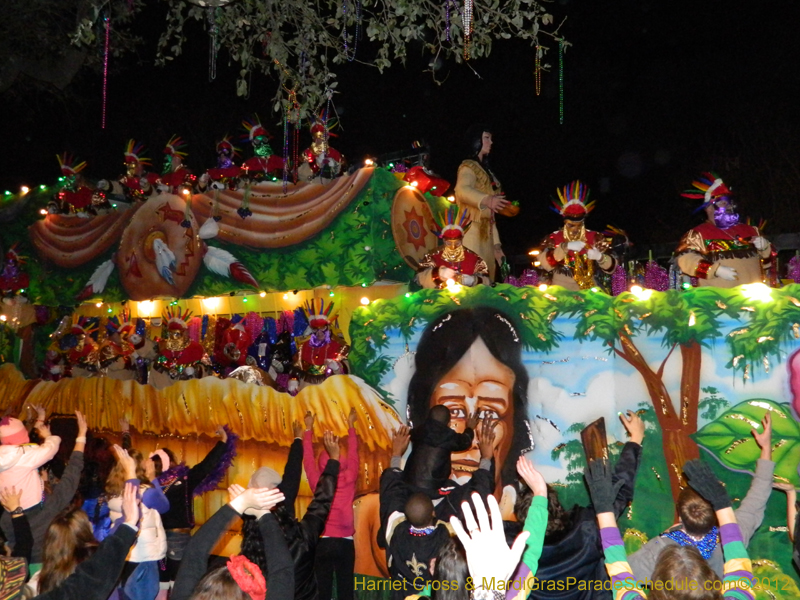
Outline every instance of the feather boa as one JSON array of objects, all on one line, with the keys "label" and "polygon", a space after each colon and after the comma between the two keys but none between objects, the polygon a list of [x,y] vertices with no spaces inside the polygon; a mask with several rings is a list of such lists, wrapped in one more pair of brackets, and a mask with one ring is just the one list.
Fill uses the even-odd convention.
[{"label": "feather boa", "polygon": [[[226,448],[225,452],[212,471],[193,491],[193,497],[197,497],[209,491],[216,489],[218,485],[231,465],[237,453],[236,448],[239,437],[225,424],[224,428],[228,436],[226,444]],[[175,480],[184,478],[188,475],[189,467],[183,462],[163,472],[158,478],[159,482],[162,486]]]}]

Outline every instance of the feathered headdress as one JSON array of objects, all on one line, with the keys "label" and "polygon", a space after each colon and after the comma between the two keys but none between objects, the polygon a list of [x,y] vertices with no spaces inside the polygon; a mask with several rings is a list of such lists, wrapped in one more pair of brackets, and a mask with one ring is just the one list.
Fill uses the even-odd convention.
[{"label": "feathered headdress", "polygon": [[692,183],[694,189],[684,191],[680,196],[693,199],[701,199],[705,202],[693,212],[698,212],[704,209],[721,197],[726,196],[731,196],[732,192],[718,175],[713,172],[705,172]]},{"label": "feathered headdress", "polygon": [[227,149],[231,156],[240,156],[240,150],[238,147],[234,146],[231,138],[229,135],[225,135],[216,145],[216,152],[218,153],[223,150]]},{"label": "feathered headdress", "polygon": [[27,257],[19,254],[17,250],[18,250],[18,242],[15,242],[7,251],[5,257],[5,261],[13,261],[19,265],[24,265],[27,261]]},{"label": "feathered headdress", "polygon": [[130,139],[125,147],[124,160],[125,164],[134,162],[143,166],[147,166],[151,164],[150,159],[144,156],[140,156],[145,150],[144,144],[138,143],[134,139]]},{"label": "feathered headdress", "polygon": [[182,150],[187,147],[187,143],[178,136],[174,134],[167,143],[163,151],[164,154],[172,156],[179,156],[184,159],[188,154]]},{"label": "feathered headdress", "polygon": [[70,332],[75,335],[83,334],[86,335],[93,335],[98,329],[98,324],[96,320],[89,317],[80,317],[74,318]]},{"label": "feathered headdress", "polygon": [[252,119],[245,119],[242,121],[242,125],[248,133],[248,136],[244,138],[245,142],[249,140],[252,143],[255,137],[260,136],[268,137],[268,139],[272,137],[266,129],[261,125],[260,120],[256,114]]},{"label": "feathered headdress", "polygon": [[337,126],[338,122],[335,118],[330,118],[326,109],[322,109],[319,114],[315,116],[310,128],[312,136],[317,134],[327,132],[328,137],[336,137],[338,136],[330,131]]},{"label": "feathered headdress", "polygon": [[588,201],[589,195],[589,188],[578,180],[576,180],[564,187],[557,189],[558,201],[553,200],[553,209],[565,218],[575,220],[582,220],[587,214],[593,210],[595,201]]},{"label": "feathered headdress", "polygon": [[76,158],[72,157],[66,151],[61,155],[57,155],[57,159],[59,163],[62,175],[67,176],[74,176],[83,170],[88,164],[84,161],[76,164]]},{"label": "feathered headdress", "polygon": [[134,324],[130,321],[130,312],[128,309],[124,309],[120,315],[115,315],[109,318],[108,318],[106,327],[109,334],[118,333],[123,334],[132,332],[135,328]]},{"label": "feathered headdress", "polygon": [[471,225],[471,220],[466,209],[455,206],[450,206],[444,213],[436,216],[436,228],[433,232],[441,239],[450,239],[463,237]]},{"label": "feathered headdress", "polygon": [[171,308],[173,307],[168,307],[161,317],[166,321],[168,330],[175,330],[186,331],[188,328],[188,321],[191,317],[192,313],[187,308],[184,312],[180,307]]},{"label": "feathered headdress", "polygon": [[307,301],[304,311],[308,317],[308,321],[311,328],[317,329],[331,324],[339,316],[333,311],[335,303],[331,302],[326,307],[323,299]]}]

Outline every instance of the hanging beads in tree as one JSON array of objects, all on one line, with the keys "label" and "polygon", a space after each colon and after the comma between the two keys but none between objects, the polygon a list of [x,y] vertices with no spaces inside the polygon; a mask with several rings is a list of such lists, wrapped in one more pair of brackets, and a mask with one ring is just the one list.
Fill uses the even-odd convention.
[{"label": "hanging beads in tree", "polygon": [[541,57],[540,59],[541,47],[537,42],[535,49],[535,70],[534,74],[535,82],[535,91],[537,96],[539,96],[541,92]]},{"label": "hanging beads in tree", "polygon": [[462,19],[464,31],[464,60],[467,61],[470,59],[470,45],[472,29],[473,11],[474,5],[473,0],[464,0],[464,9],[462,15]]},{"label": "hanging beads in tree", "polygon": [[564,42],[562,38],[559,41],[559,123],[563,125],[564,119],[564,62],[563,58],[564,50]]},{"label": "hanging beads in tree", "polygon": [[445,23],[446,41],[450,41],[450,8],[451,0],[445,0]]},{"label": "hanging beads in tree", "polygon": [[209,38],[209,82],[215,81],[217,70],[218,40],[218,36],[219,28],[216,19],[216,8],[210,5],[207,10]]},{"label": "hanging beads in tree", "polygon": [[355,9],[355,20],[356,18],[353,49],[351,55],[348,44],[347,21],[347,10],[348,2],[347,0],[343,0],[342,10],[343,24],[344,52],[348,61],[351,62],[355,59],[358,44],[358,40],[360,36],[361,12],[361,0],[356,0]]},{"label": "hanging beads in tree", "polygon": [[[301,116],[300,115],[300,105],[294,90],[287,90],[288,96],[285,116],[284,121],[284,137],[283,158],[284,162],[283,175],[283,193],[286,194],[288,189],[289,175],[292,174],[293,181],[297,181],[295,175],[299,159],[299,133]],[[294,154],[290,157],[290,144]],[[290,143],[290,137],[293,137],[293,144]]]},{"label": "hanging beads in tree", "polygon": [[105,39],[103,69],[102,109],[101,122],[101,129],[105,129],[106,123],[107,95],[108,69],[108,64],[110,49],[110,20],[108,15],[104,16]]}]

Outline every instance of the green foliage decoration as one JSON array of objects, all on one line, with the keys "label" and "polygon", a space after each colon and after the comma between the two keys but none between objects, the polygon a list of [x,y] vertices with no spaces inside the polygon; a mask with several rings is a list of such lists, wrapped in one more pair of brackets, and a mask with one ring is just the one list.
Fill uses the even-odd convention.
[{"label": "green foliage decoration", "polygon": [[556,347],[562,336],[553,326],[552,321],[556,314],[556,297],[532,288],[522,288],[501,284],[495,287],[479,286],[472,288],[462,288],[458,291],[425,289],[413,294],[389,300],[378,300],[365,307],[360,307],[354,312],[350,327],[351,345],[350,361],[354,371],[375,387],[379,386],[380,380],[390,367],[388,358],[379,352],[388,346],[387,330],[395,328],[404,339],[409,340],[416,329],[455,309],[488,306],[505,312],[515,324],[524,345],[533,351],[546,352]]},{"label": "green foliage decoration", "polygon": [[723,465],[733,470],[753,471],[756,461],[760,454],[760,449],[751,434],[751,430],[761,431],[761,421],[768,412],[771,416],[773,445],[772,460],[776,463],[775,476],[777,481],[789,482],[800,488],[800,479],[797,472],[798,460],[800,460],[800,426],[792,415],[790,404],[780,404],[766,398],[753,398],[737,404],[723,413],[715,420],[707,424],[690,437],[716,457]]},{"label": "green foliage decoration", "polygon": [[[376,68],[380,72],[396,63],[404,64],[411,48],[415,48],[430,60],[430,71],[436,81],[442,59],[463,62],[465,46],[464,28],[458,3],[449,6],[449,24],[445,3],[428,0],[323,0],[312,3],[301,0],[285,0],[279,3],[256,0],[168,0],[166,27],[158,43],[158,64],[173,60],[182,53],[192,21],[208,24],[216,31],[217,47],[226,53],[224,60],[238,65],[237,95],[249,95],[251,74],[260,73],[277,81],[273,108],[278,113],[285,105],[288,89],[296,92],[307,116],[324,105],[337,86],[335,67],[353,61]],[[489,56],[494,41],[514,38],[528,41],[542,56],[549,50],[543,38],[562,39],[542,4],[534,0],[475,0],[468,54],[473,58]]]}]

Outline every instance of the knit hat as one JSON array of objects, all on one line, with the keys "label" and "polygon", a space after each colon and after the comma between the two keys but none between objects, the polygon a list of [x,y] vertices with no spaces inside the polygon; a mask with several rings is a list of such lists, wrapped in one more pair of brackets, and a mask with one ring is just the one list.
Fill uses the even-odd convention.
[{"label": "knit hat", "polygon": [[0,419],[0,443],[7,445],[19,445],[29,443],[30,440],[25,425],[19,419],[7,416]]},{"label": "knit hat", "polygon": [[248,483],[248,488],[253,488],[257,489],[264,488],[274,489],[281,483],[282,477],[273,469],[266,467],[261,467],[254,472]]}]

